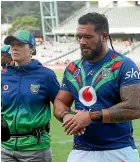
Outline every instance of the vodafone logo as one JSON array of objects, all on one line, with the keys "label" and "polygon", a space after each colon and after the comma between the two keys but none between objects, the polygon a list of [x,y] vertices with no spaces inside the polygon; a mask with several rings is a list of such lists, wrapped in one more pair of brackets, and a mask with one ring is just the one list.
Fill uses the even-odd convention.
[{"label": "vodafone logo", "polygon": [[8,85],[4,85],[3,87],[4,91],[7,91],[8,89]]},{"label": "vodafone logo", "polygon": [[95,104],[97,100],[97,98],[95,90],[92,88],[94,87],[88,86],[81,88],[79,92],[79,99],[82,104],[86,106],[91,106]]}]

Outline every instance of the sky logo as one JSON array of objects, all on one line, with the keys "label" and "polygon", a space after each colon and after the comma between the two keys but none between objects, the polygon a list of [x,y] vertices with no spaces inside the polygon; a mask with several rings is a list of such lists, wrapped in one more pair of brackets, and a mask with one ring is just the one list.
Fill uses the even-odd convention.
[{"label": "sky logo", "polygon": [[127,72],[125,76],[125,80],[129,78],[135,78],[140,79],[140,71],[134,70],[134,68],[131,69],[131,70]]}]

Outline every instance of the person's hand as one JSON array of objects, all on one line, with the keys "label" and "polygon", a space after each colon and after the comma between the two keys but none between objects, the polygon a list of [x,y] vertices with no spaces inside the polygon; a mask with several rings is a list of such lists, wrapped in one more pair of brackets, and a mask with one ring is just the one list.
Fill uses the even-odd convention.
[{"label": "person's hand", "polygon": [[84,128],[89,125],[92,121],[90,117],[90,115],[88,111],[81,111],[72,109],[72,112],[77,113],[69,120],[65,120],[62,125],[62,127],[64,127],[66,133],[69,135],[75,134],[82,129],[84,132]]},{"label": "person's hand", "polygon": [[86,128],[83,128],[79,130],[72,134],[75,135],[80,136],[84,134],[86,130]]},{"label": "person's hand", "polygon": [[[73,119],[74,115],[72,114],[66,114],[63,119],[63,123],[62,126],[66,124],[64,123],[67,123],[71,121]],[[74,131],[76,132],[72,134],[74,135],[78,135],[79,136],[84,134],[86,129],[87,128],[84,128],[80,129],[76,131]],[[65,128],[65,127],[64,126],[64,128]]]}]

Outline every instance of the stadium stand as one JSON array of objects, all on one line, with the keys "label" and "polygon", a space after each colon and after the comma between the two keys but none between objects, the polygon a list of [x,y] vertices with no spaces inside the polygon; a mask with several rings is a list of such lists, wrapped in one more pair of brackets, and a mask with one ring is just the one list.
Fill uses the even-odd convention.
[{"label": "stadium stand", "polygon": [[[118,34],[120,35],[114,38],[116,39],[113,39],[113,45],[115,50],[123,54],[127,55],[136,62],[140,62],[140,39],[137,35],[137,32],[139,35],[140,31],[140,26],[139,28],[140,21],[139,16],[140,18],[140,7],[133,7],[111,8],[98,8],[92,7],[87,9],[86,6],[76,12],[60,24],[58,28],[53,29],[54,34],[59,35],[66,35],[72,34],[73,36],[73,42],[72,40],[70,44],[68,40],[65,40],[65,43],[55,42],[54,41],[51,48],[44,49],[40,52],[37,52],[42,54],[39,56],[41,61],[46,65],[51,65],[55,64],[60,65],[65,65],[74,60],[80,58],[80,50],[78,45],[76,41],[76,39],[74,39],[74,35],[76,31],[77,23],[78,19],[80,16],[89,12],[97,12],[102,13],[106,15],[109,21],[110,31],[111,32],[113,38],[113,34]],[[129,38],[130,36],[133,41],[133,39],[135,40],[130,43],[132,44],[129,44]]]},{"label": "stadium stand", "polygon": [[[89,12],[97,12],[102,13],[106,15],[108,19],[110,27],[110,33],[117,33],[121,32],[117,29],[115,32],[113,29],[118,28],[134,28],[139,27],[140,21],[139,16],[140,18],[140,7],[131,7],[113,8],[98,8],[92,7],[89,9],[88,9],[85,7],[84,7],[78,11],[73,15],[67,19],[62,23],[60,24],[58,28],[53,29],[53,32],[56,34],[64,33],[66,34],[70,33],[74,33],[76,32],[76,28],[78,19],[80,16]],[[133,31],[134,34],[137,31]],[[124,31],[125,33],[125,30]]]}]

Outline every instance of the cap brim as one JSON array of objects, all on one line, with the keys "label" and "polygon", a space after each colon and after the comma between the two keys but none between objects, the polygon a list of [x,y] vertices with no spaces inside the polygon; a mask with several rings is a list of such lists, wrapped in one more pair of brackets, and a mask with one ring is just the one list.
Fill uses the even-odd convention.
[{"label": "cap brim", "polygon": [[10,45],[13,40],[15,40],[19,41],[23,43],[29,43],[26,41],[21,39],[14,36],[7,36],[4,41],[4,44],[9,45]]}]

